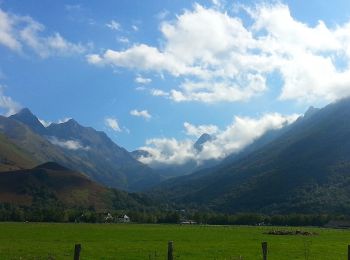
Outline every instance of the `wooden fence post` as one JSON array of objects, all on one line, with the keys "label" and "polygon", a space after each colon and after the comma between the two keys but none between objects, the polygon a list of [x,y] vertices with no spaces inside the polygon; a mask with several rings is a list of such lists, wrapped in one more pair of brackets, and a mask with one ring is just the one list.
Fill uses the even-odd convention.
[{"label": "wooden fence post", "polygon": [[348,245],[348,260],[350,260],[350,245]]},{"label": "wooden fence post", "polygon": [[173,257],[173,241],[169,241],[168,244],[168,258],[166,259],[171,260],[175,259]]},{"label": "wooden fence post", "polygon": [[262,242],[262,246],[263,260],[267,260],[267,254],[268,250],[267,246],[267,242]]},{"label": "wooden fence post", "polygon": [[81,245],[82,244],[75,244],[74,256],[74,260],[80,260]]}]

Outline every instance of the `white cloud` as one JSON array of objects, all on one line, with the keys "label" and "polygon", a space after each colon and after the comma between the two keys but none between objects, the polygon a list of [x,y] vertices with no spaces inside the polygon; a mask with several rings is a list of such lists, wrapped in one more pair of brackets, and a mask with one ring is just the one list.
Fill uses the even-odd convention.
[{"label": "white cloud", "polygon": [[0,44],[1,44],[11,49],[16,51],[20,51],[22,47],[21,44],[16,38],[13,31],[14,21],[8,14],[0,9]]},{"label": "white cloud", "polygon": [[[284,100],[291,99],[305,102],[322,101],[332,101],[350,94],[350,19],[347,23],[329,27],[321,20],[314,26],[303,23],[292,17],[288,6],[278,2],[273,4],[257,4],[253,8],[245,6],[233,15],[231,15],[217,7],[225,2],[213,0],[214,7],[208,8],[195,4],[192,10],[185,10],[173,20],[161,22],[160,27],[163,38],[160,47],[143,44],[136,44],[125,50],[108,50],[101,55],[97,54],[88,57],[88,61],[93,64],[108,65],[161,74],[166,73],[173,77],[180,77],[180,84],[164,96],[177,102],[194,101],[210,103],[217,102],[234,102],[248,100],[265,92],[269,88],[267,77],[277,75],[281,77],[281,86],[280,99]],[[241,17],[243,11],[252,19],[247,25],[243,23]]]},{"label": "white cloud", "polygon": [[46,37],[43,42],[44,42],[44,45],[40,51],[39,49],[39,54],[41,53],[45,53],[44,56],[57,55],[71,55],[76,53],[79,54],[84,53],[88,47],[81,44],[75,44],[68,41],[62,37],[59,33],[55,33],[54,35]]},{"label": "white cloud", "polygon": [[51,56],[79,54],[84,53],[88,48],[88,46],[79,43],[79,44],[72,43],[65,39],[57,32],[52,35],[44,35],[45,26],[28,16],[23,16],[7,13],[0,9],[0,44],[14,51],[23,52],[25,48],[31,49],[40,56],[44,58]]},{"label": "white cloud", "polygon": [[193,144],[191,140],[179,141],[173,138],[153,138],[155,139],[150,139],[146,141],[146,146],[139,148],[148,152],[149,152],[150,156],[148,157],[141,157],[139,160],[144,163],[154,165],[160,165],[164,164],[165,165],[170,164],[168,165],[174,164],[181,165],[194,158],[194,153]]},{"label": "white cloud", "polygon": [[125,51],[119,51],[107,50],[102,56],[94,54],[87,56],[87,61],[93,64],[110,65],[121,67],[124,67],[132,69],[138,69],[146,71],[150,71],[155,70],[159,72],[167,71],[176,76],[183,74],[195,74],[202,73],[199,68],[194,68],[188,67],[183,64],[175,59],[175,58],[158,51],[158,49],[144,44],[135,45]]},{"label": "white cloud", "polygon": [[139,86],[134,89],[138,91],[142,91],[146,90],[146,87],[142,85],[143,86]]},{"label": "white cloud", "polygon": [[53,144],[59,146],[66,149],[73,150],[88,150],[91,148],[88,146],[83,146],[79,141],[75,140],[61,140],[53,136],[51,136],[47,139]]},{"label": "white cloud", "polygon": [[138,31],[139,30],[138,26],[134,25],[132,25],[132,29],[135,31]]},{"label": "white cloud", "polygon": [[93,54],[89,55],[86,56],[88,63],[96,65],[102,64],[103,62],[102,58],[99,55]]},{"label": "white cloud", "polygon": [[118,41],[122,43],[127,44],[129,43],[129,39],[125,37],[120,37],[119,36]]},{"label": "white cloud", "polygon": [[295,121],[300,116],[295,114],[287,116],[284,116],[277,113],[270,114],[266,114],[259,118],[241,117],[235,116],[233,123],[218,133],[213,141],[204,144],[203,149],[200,154],[201,159],[219,159],[227,156],[230,154],[238,152],[268,131],[274,129],[279,129],[286,125]]},{"label": "white cloud", "polygon": [[109,117],[105,119],[105,125],[111,129],[116,132],[122,132],[122,129],[120,127],[117,119],[110,117]]},{"label": "white cloud", "polygon": [[147,110],[140,110],[140,111],[135,109],[130,111],[130,115],[132,115],[138,117],[142,117],[147,120],[151,119],[152,116],[151,115]]},{"label": "white cloud", "polygon": [[152,82],[152,79],[143,77],[139,75],[135,78],[135,82],[141,84],[148,84]]},{"label": "white cloud", "polygon": [[[323,21],[319,21],[315,27],[311,27],[294,19],[291,15],[288,6],[279,4],[273,6],[265,5],[250,12],[252,16],[255,20],[254,29],[258,31],[266,30],[267,35],[259,39],[259,42],[261,50],[271,55],[275,60],[276,71],[279,71],[284,82],[280,97],[282,99],[294,99],[302,101],[311,102],[318,100],[332,101],[350,94],[350,90],[347,86],[350,84],[349,53],[347,52],[350,41],[349,37],[343,37],[345,32],[349,33],[350,29],[349,22],[343,25],[339,25],[332,29],[327,27]],[[344,59],[346,64],[345,68],[337,67],[337,61]]]},{"label": "white cloud", "polygon": [[195,141],[188,139],[179,141],[174,138],[154,138],[146,141],[146,146],[139,148],[148,152],[151,156],[145,157],[141,157],[140,161],[147,164],[155,165],[183,164],[189,161],[195,161],[199,164],[205,160],[214,159],[221,159],[231,154],[238,152],[268,131],[275,129],[279,129],[286,125],[295,121],[298,115],[294,115],[284,116],[277,113],[273,113],[264,115],[259,118],[241,117],[236,116],[231,124],[224,129],[220,129],[214,125],[205,125],[195,126],[187,122],[184,124],[187,134],[198,137],[205,132],[215,136],[212,140],[203,144],[203,148],[200,152],[193,147]]},{"label": "white cloud", "polygon": [[18,102],[14,101],[11,97],[7,96],[4,94],[4,90],[5,86],[0,85],[0,108],[4,109],[5,111],[5,116],[9,116],[14,114],[18,112],[21,108],[21,106]]},{"label": "white cloud", "polygon": [[185,122],[184,125],[186,134],[190,136],[194,136],[198,138],[203,134],[205,133],[211,135],[216,134],[219,130],[219,128],[215,125],[209,124],[211,125],[202,125],[196,126],[188,122]]},{"label": "white cloud", "polygon": [[159,96],[168,97],[169,95],[169,93],[164,91],[160,89],[151,89],[151,95],[155,96]]},{"label": "white cloud", "polygon": [[110,22],[105,25],[112,30],[117,30],[117,31],[121,29],[121,25],[117,22],[115,20],[111,20]]},{"label": "white cloud", "polygon": [[[235,81],[219,82],[192,82],[188,81],[179,86],[180,90],[172,90],[170,94],[171,99],[177,102],[186,101],[198,101],[202,102],[211,103],[219,101],[227,101],[232,102],[236,101],[247,100],[258,93],[263,92],[266,88],[266,82],[264,77],[260,75],[246,74],[248,75],[244,75],[244,79],[240,79],[240,78]],[[246,86],[243,89],[242,86]]]}]

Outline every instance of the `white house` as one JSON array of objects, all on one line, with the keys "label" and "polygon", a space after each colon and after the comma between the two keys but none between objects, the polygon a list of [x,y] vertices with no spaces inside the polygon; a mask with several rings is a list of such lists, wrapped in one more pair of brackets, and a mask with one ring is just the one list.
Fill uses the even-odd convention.
[{"label": "white house", "polygon": [[130,217],[129,217],[126,215],[121,215],[123,216],[119,216],[117,220],[118,220],[118,222],[122,223],[126,223],[130,222]]},{"label": "white house", "polygon": [[197,222],[193,220],[182,220],[181,219],[180,224],[185,224],[183,225],[190,224],[188,225],[197,224]]}]

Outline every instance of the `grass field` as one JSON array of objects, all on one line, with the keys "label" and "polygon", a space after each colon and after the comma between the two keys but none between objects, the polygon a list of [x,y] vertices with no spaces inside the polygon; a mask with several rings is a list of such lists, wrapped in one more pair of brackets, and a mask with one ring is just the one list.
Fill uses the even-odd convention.
[{"label": "grass field", "polygon": [[[175,259],[239,259],[239,255],[244,259],[261,259],[261,241],[267,241],[269,246],[269,259],[279,260],[284,259],[342,260],[347,259],[347,246],[350,242],[350,231],[312,228],[301,228],[304,230],[316,232],[320,235],[310,237],[300,236],[275,236],[263,234],[264,232],[273,229],[269,227],[208,226],[153,225],[123,224],[60,224],[38,223],[0,223],[0,259],[73,259],[73,249],[75,243],[82,243],[81,259],[166,259],[167,245],[168,240],[174,240]],[[278,229],[293,229],[284,227]],[[304,256],[309,252],[309,257]]]}]

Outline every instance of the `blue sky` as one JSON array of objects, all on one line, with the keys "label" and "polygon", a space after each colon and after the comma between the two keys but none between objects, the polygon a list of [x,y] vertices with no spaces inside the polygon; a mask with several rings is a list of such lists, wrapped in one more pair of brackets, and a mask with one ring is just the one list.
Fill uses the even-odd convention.
[{"label": "blue sky", "polygon": [[[0,2],[0,64],[1,106],[3,114],[8,114],[22,107],[29,107],[42,121],[57,122],[66,118],[74,118],[83,125],[105,131],[115,142],[129,150],[144,146],[160,160],[181,161],[182,157],[173,156],[177,151],[184,151],[204,130],[217,136],[221,144],[229,142],[227,153],[241,148],[269,129],[281,127],[285,122],[304,112],[309,105],[321,106],[349,94],[350,72],[348,65],[350,55],[350,5],[349,1],[264,1],[190,1],[186,0],[148,1],[121,0],[117,1],[19,1],[13,0]],[[247,134],[249,127],[257,127],[256,133]],[[211,157],[217,147],[209,152]]]}]

